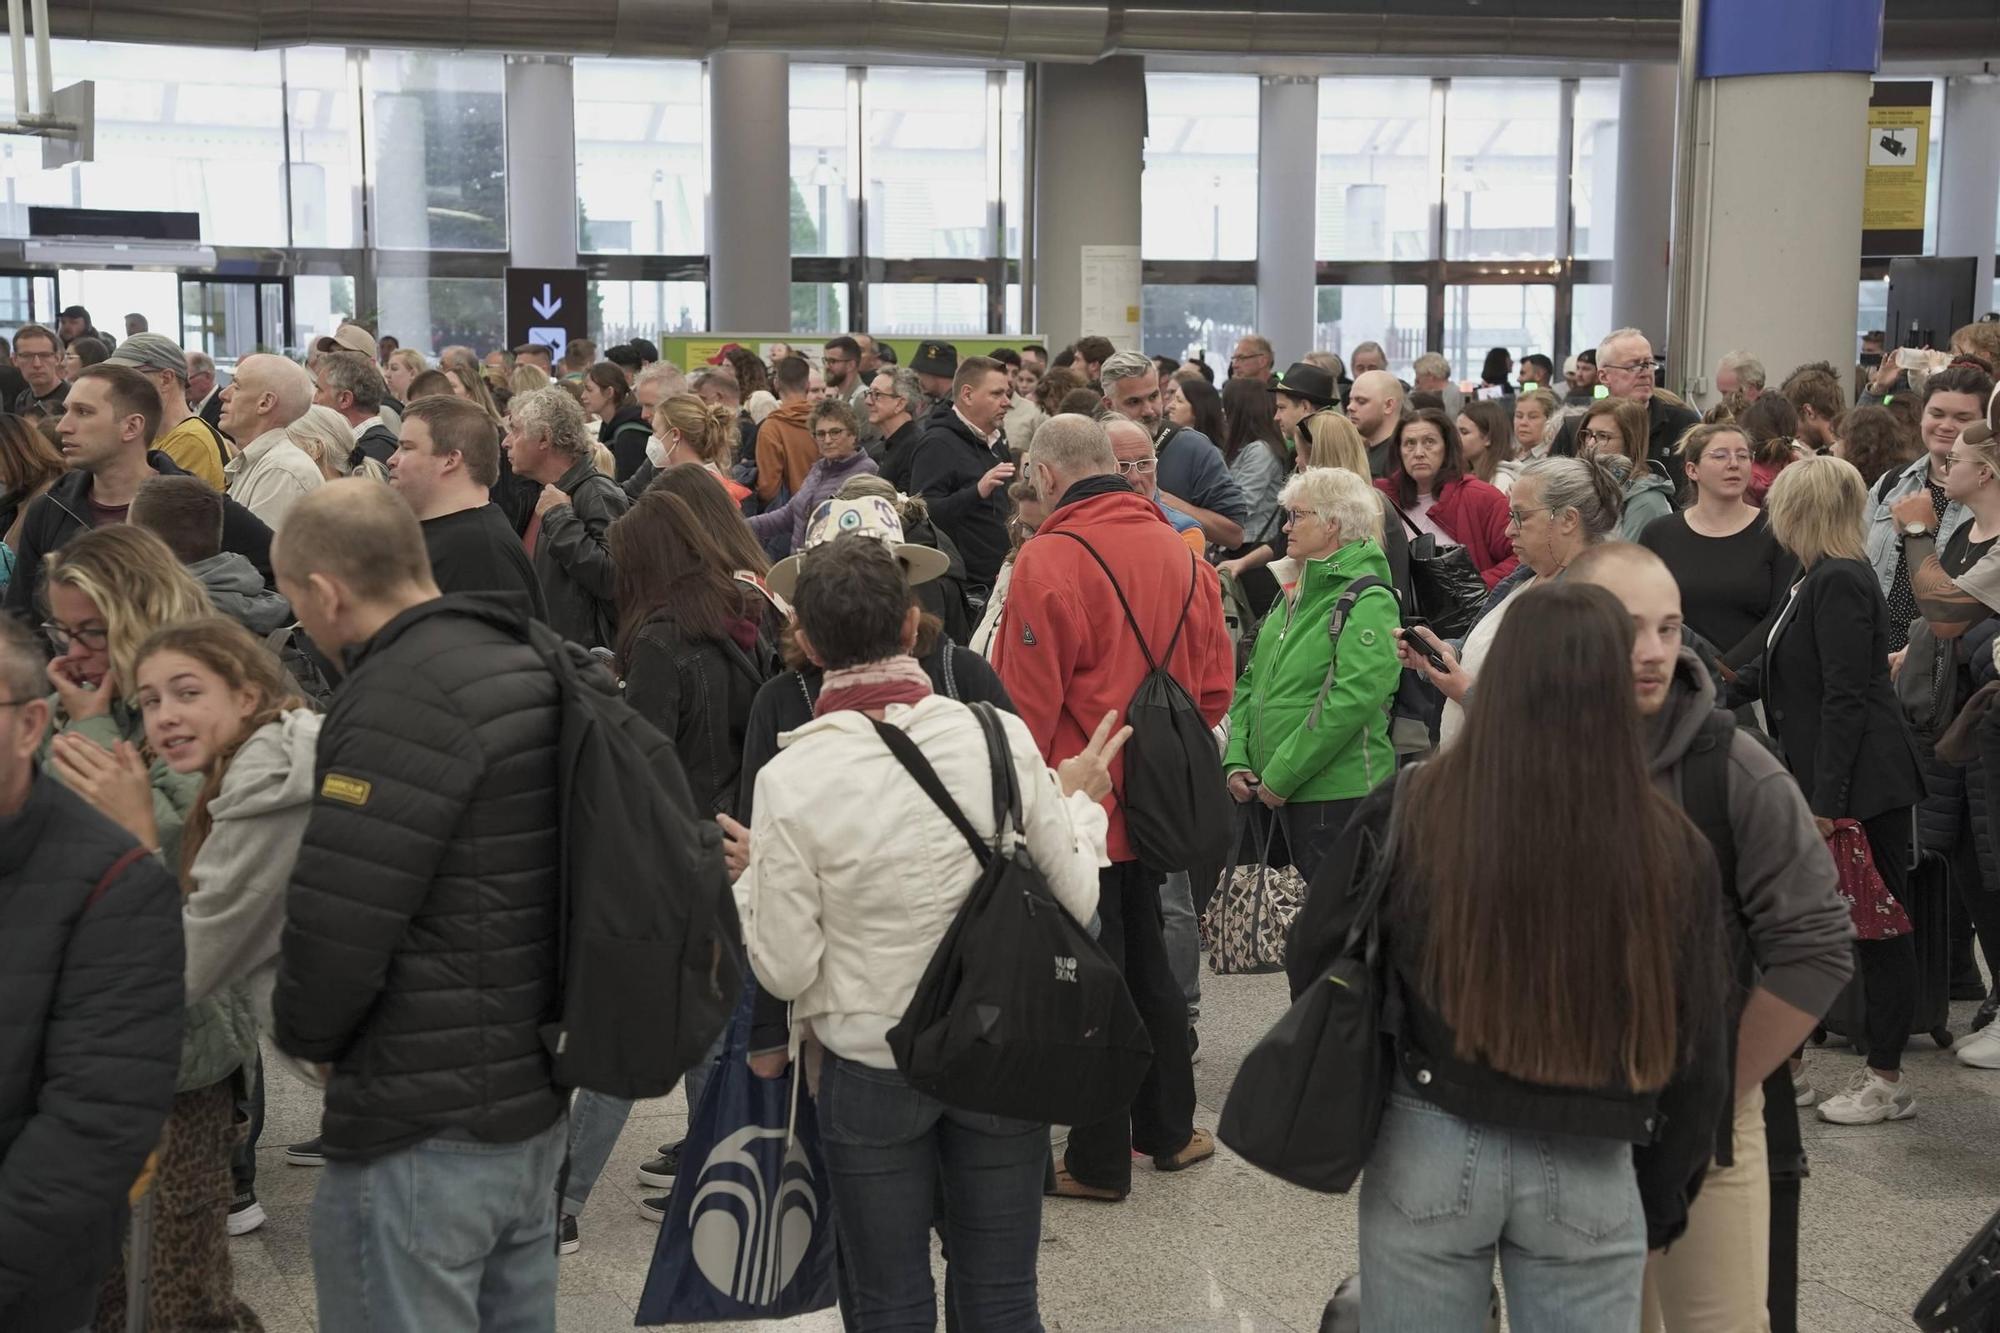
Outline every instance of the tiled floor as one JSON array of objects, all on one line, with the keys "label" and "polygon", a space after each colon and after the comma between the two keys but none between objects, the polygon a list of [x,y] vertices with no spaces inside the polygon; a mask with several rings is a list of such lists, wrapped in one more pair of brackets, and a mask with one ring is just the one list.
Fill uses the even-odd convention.
[{"label": "tiled floor", "polygon": [[[1131,1198],[1120,1206],[1051,1202],[1045,1213],[1040,1275],[1043,1315],[1051,1330],[1205,1330],[1258,1333],[1264,1330],[1315,1330],[1332,1283],[1355,1267],[1355,1200],[1318,1196],[1280,1184],[1224,1152],[1212,1163],[1171,1178],[1140,1168]],[[1907,1057],[1921,1112],[1911,1121],[1866,1128],[1805,1124],[1812,1174],[1805,1187],[1801,1250],[1801,1327],[1814,1333],[1886,1333],[1910,1327],[1908,1309],[1947,1260],[2000,1203],[2000,1072],[1969,1071],[1920,1037]],[[563,1260],[557,1310],[563,1333],[629,1328],[659,1231],[636,1214],[632,1167],[685,1125],[679,1094],[638,1107],[582,1221],[583,1250]],[[271,1218],[262,1230],[233,1242],[239,1289],[273,1333],[302,1333],[316,1326],[306,1215],[317,1172],[285,1165],[282,1146],[316,1131],[317,1095],[274,1064],[258,1191]],[[1244,1052],[1283,1010],[1281,977],[1207,978],[1198,1082],[1200,1123],[1212,1127]],[[1812,1056],[1813,1081],[1825,1091],[1839,1086],[1859,1062],[1842,1049]],[[840,1326],[831,1314],[758,1327],[828,1333]],[[1973,1006],[1954,1005],[1955,1025],[1962,1030]]]}]

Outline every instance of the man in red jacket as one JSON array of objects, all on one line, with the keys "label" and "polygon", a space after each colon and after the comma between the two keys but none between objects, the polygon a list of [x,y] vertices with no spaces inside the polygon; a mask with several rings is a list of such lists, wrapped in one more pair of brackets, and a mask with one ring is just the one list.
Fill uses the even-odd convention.
[{"label": "man in red jacket", "polygon": [[[1206,563],[1194,558],[1153,502],[1126,483],[1104,428],[1085,416],[1057,415],[1037,429],[1027,463],[1034,486],[1050,515],[1017,558],[994,651],[999,675],[1048,762],[1055,764],[1084,750],[1095,723],[1110,711],[1121,718],[1148,670],[1146,657],[1118,601],[1121,592],[1152,652],[1165,653],[1186,605],[1186,623],[1165,667],[1193,696],[1211,727],[1227,712],[1234,686],[1233,653],[1223,625],[1217,576]],[[1213,1156],[1213,1138],[1192,1126],[1194,1098],[1185,1001],[1171,973],[1161,929],[1159,874],[1141,865],[1131,845],[1116,794],[1123,789],[1122,758],[1113,761],[1108,867],[1100,872],[1100,942],[1122,971],[1154,1043],[1154,1063],[1128,1115],[1072,1129],[1056,1192],[1059,1196],[1117,1200],[1129,1191],[1134,1145],[1162,1170],[1176,1171]],[[1084,545],[1061,534],[1073,533],[1097,552],[1117,580],[1117,590]],[[1188,579],[1197,581],[1189,603]]]}]

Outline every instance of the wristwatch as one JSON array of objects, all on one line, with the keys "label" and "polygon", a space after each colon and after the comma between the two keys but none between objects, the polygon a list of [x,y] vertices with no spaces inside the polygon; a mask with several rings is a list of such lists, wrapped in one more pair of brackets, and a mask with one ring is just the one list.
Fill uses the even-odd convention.
[{"label": "wristwatch", "polygon": [[1907,538],[1919,538],[1930,535],[1930,528],[1925,524],[1915,521],[1904,523],[1902,529],[1903,535]]}]

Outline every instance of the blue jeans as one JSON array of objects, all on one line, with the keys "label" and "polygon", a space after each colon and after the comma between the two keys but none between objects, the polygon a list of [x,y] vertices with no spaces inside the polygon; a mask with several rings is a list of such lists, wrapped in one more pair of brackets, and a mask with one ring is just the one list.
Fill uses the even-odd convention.
[{"label": "blue jeans", "polygon": [[952,1109],[910,1088],[900,1073],[847,1061],[828,1052],[824,1060],[817,1102],[822,1145],[842,1248],[844,1304],[864,1333],[935,1329],[936,1299],[930,1264],[930,1238],[942,1183],[943,1232],[954,1311],[966,1328],[985,1333],[1040,1333],[1036,1270],[1048,1136],[1045,1125]]},{"label": "blue jeans", "polygon": [[1359,1217],[1362,1325],[1370,1333],[1413,1333],[1482,1327],[1498,1253],[1511,1328],[1518,1333],[1637,1333],[1646,1255],[1645,1221],[1628,1144],[1617,1141],[1515,1132],[1462,1120],[1412,1096],[1396,1093],[1389,1100],[1374,1151],[1364,1174]]},{"label": "blue jeans", "polygon": [[555,1179],[567,1139],[566,1121],[560,1120],[537,1135],[517,1143],[493,1144],[442,1135],[365,1162],[329,1160],[317,1185],[310,1232],[320,1328],[377,1333],[552,1333],[557,1279]]},{"label": "blue jeans", "polygon": [[[570,1115],[570,1170],[563,1189],[562,1212],[570,1216],[580,1215],[627,1122],[633,1104],[631,1100],[580,1089],[574,1097]],[[699,1064],[687,1070],[681,1081],[687,1100],[690,1123],[700,1104],[701,1096],[728,1034],[726,1026]]]},{"label": "blue jeans", "polygon": [[1200,1005],[1201,955],[1196,915],[1193,902],[1190,875],[1183,870],[1166,874],[1160,886],[1162,929],[1169,967],[1175,982],[1187,1003],[1189,1025],[1193,1026],[1198,1020]]}]

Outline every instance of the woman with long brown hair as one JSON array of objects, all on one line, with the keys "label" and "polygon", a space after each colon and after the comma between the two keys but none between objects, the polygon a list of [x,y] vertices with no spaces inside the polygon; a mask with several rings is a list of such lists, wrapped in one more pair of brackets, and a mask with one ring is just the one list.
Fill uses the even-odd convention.
[{"label": "woman with long brown hair", "polygon": [[[1383,1332],[1476,1327],[1484,1320],[1497,1255],[1514,1328],[1637,1329],[1646,1254],[1678,1236],[1728,1102],[1729,1056],[1719,873],[1705,838],[1653,784],[1631,662],[1636,631],[1624,606],[1604,588],[1563,583],[1522,592],[1496,638],[1460,743],[1368,799],[1348,832],[1353,847],[1381,846],[1387,867],[1350,852],[1349,886],[1378,869],[1389,876],[1380,916],[1386,952],[1405,996],[1396,1076],[1363,1181],[1360,1214],[1363,1327]],[[1293,985],[1321,983],[1318,957],[1297,942],[1331,938],[1310,907],[1295,936]]]},{"label": "woman with long brown hair", "polygon": [[580,386],[585,411],[598,419],[597,441],[611,450],[614,460],[613,479],[622,483],[633,475],[647,460],[646,446],[652,435],[652,429],[624,371],[611,361],[599,361],[586,371]]},{"label": "woman with long brown hair", "polygon": [[1455,421],[1462,452],[1473,474],[1507,494],[1522,466],[1512,458],[1512,424],[1508,407],[1498,400],[1474,399],[1465,402]]},{"label": "woman with long brown hair", "polygon": [[67,469],[60,453],[29,419],[12,413],[0,413],[0,534],[0,539],[11,552],[18,549],[23,521],[30,501],[44,493]]}]

